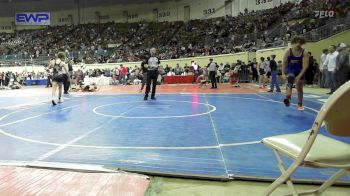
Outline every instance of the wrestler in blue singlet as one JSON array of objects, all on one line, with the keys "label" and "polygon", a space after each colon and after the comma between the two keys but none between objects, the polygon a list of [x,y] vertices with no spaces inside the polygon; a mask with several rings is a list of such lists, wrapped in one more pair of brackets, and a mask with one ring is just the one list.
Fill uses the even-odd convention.
[{"label": "wrestler in blue singlet", "polygon": [[293,86],[295,78],[299,75],[303,68],[304,48],[303,50],[302,48],[301,55],[299,56],[294,56],[292,49],[289,49],[288,63],[287,66],[287,76],[288,82],[287,87],[291,89]]}]

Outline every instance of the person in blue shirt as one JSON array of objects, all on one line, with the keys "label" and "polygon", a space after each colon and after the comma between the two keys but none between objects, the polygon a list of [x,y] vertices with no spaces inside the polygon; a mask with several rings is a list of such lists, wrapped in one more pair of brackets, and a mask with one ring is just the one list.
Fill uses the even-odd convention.
[{"label": "person in blue shirt", "polygon": [[276,60],[275,62],[276,55],[272,54],[274,55],[271,55],[270,65],[271,75],[271,83],[270,90],[267,92],[273,92],[275,87],[276,87],[276,92],[281,92],[278,80],[277,81],[278,69],[277,71],[278,66]]}]

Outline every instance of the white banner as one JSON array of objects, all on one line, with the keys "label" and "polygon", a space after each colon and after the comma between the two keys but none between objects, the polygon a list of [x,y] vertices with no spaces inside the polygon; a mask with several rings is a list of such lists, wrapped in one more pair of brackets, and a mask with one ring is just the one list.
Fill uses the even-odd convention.
[{"label": "white banner", "polygon": [[50,13],[46,12],[27,12],[25,13],[16,13],[15,17],[16,25],[21,25],[38,26],[49,26],[50,24],[51,18]]}]

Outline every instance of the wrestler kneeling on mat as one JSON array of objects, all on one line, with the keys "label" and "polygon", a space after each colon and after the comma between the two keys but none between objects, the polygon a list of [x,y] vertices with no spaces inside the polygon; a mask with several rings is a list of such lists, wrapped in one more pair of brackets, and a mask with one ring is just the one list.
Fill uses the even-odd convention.
[{"label": "wrestler kneeling on mat", "polygon": [[157,52],[155,48],[151,48],[150,51],[150,56],[146,61],[147,64],[144,65],[145,68],[147,68],[147,75],[146,90],[144,100],[148,100],[149,93],[151,89],[151,85],[152,83],[152,88],[151,99],[154,100],[156,99],[155,94],[156,94],[156,90],[158,74],[158,69],[160,62],[159,58],[157,57],[156,56],[156,52]]},{"label": "wrestler kneeling on mat", "polygon": [[295,82],[296,87],[298,94],[298,110],[304,110],[303,101],[303,87],[304,75],[309,65],[309,55],[302,46],[306,43],[305,38],[297,36],[291,40],[292,47],[288,50],[286,52],[283,59],[282,70],[282,78],[287,80],[286,97],[284,100],[284,104],[289,108],[292,95],[292,89]]}]

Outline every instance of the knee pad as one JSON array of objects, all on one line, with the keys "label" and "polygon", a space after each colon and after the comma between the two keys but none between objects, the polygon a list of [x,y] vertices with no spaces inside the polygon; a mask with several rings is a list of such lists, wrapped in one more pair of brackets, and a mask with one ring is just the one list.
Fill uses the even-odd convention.
[{"label": "knee pad", "polygon": [[292,89],[293,87],[293,86],[295,79],[295,75],[293,74],[288,74],[287,77],[287,88]]}]

